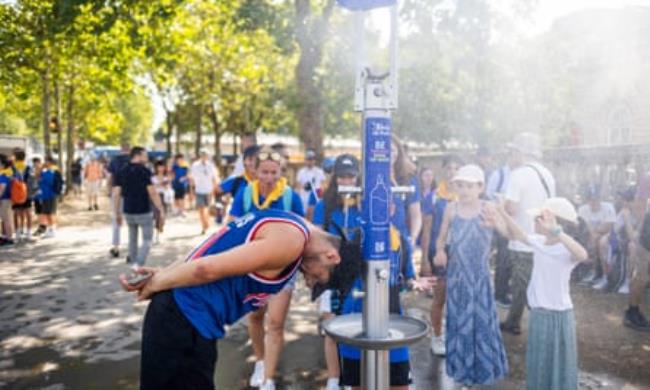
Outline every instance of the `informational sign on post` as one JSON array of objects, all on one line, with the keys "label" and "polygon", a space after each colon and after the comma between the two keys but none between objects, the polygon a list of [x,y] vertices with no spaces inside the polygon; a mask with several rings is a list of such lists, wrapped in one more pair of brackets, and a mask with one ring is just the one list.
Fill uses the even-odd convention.
[{"label": "informational sign on post", "polygon": [[364,123],[365,148],[364,153],[364,196],[363,207],[365,220],[364,231],[364,243],[363,254],[365,260],[387,260],[389,255],[389,235],[391,192],[390,164],[391,142],[391,122],[389,117],[366,117]]}]

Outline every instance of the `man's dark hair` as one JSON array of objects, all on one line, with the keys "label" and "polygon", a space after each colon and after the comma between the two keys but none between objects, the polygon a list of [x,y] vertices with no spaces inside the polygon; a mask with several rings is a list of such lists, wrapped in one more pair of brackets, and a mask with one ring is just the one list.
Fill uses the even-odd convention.
[{"label": "man's dark hair", "polygon": [[13,153],[15,160],[20,161],[24,161],[26,157],[25,151],[23,149],[19,148],[15,148],[13,151]]},{"label": "man's dark hair", "polygon": [[140,155],[146,151],[146,149],[142,147],[138,146],[136,146],[132,148],[130,152],[130,158],[132,159],[135,157]]},{"label": "man's dark hair", "polygon": [[32,163],[34,164],[41,163],[41,159],[39,157],[35,157],[33,158],[32,159]]},{"label": "man's dark hair", "polygon": [[184,155],[181,153],[177,153],[174,157],[175,159],[184,158]]},{"label": "man's dark hair", "polygon": [[51,164],[56,164],[56,159],[54,159],[54,157],[50,155],[49,155],[45,157],[45,162]]}]

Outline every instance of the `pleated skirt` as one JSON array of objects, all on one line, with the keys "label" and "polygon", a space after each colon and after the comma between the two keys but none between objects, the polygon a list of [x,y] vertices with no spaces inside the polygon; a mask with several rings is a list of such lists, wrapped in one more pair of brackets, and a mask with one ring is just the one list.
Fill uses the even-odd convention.
[{"label": "pleated skirt", "polygon": [[574,310],[558,311],[534,308],[530,310],[526,360],[526,390],[572,390],[577,389],[578,383],[577,354],[577,347]]}]

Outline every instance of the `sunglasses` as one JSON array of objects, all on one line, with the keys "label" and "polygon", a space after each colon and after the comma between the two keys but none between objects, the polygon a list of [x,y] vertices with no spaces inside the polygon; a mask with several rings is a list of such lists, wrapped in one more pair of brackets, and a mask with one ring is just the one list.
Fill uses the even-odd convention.
[{"label": "sunglasses", "polygon": [[261,161],[271,160],[279,163],[282,162],[282,156],[280,153],[276,152],[262,152],[258,153],[258,159]]}]

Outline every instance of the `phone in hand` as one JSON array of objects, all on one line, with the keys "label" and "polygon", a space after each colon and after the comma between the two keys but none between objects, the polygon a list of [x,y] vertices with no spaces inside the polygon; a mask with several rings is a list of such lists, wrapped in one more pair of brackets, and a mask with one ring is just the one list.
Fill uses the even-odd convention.
[{"label": "phone in hand", "polygon": [[135,286],[141,283],[142,282],[147,280],[153,276],[153,274],[151,273],[138,274],[134,273],[127,279],[127,283],[131,286]]}]

